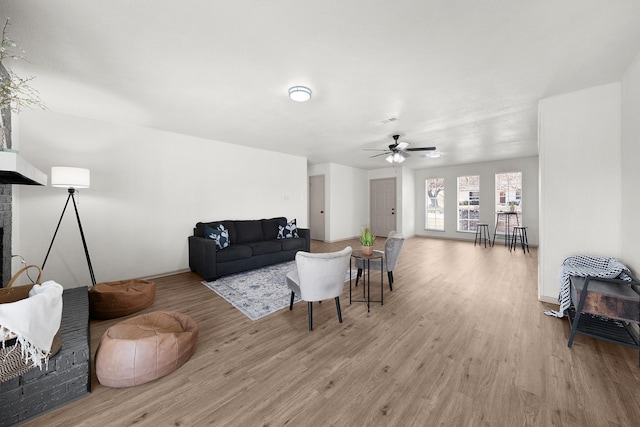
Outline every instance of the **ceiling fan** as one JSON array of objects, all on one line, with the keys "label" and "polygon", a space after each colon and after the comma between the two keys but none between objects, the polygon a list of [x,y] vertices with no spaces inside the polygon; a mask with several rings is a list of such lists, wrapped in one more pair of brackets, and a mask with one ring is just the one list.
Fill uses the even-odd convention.
[{"label": "ceiling fan", "polygon": [[384,159],[390,163],[401,163],[405,161],[409,156],[408,152],[421,151],[435,151],[437,147],[423,147],[409,148],[410,143],[404,142],[398,142],[400,135],[393,135],[394,143],[389,145],[387,149],[380,150],[378,149],[368,149],[370,150],[383,151],[382,153],[371,156],[371,158],[386,155],[388,156]]}]

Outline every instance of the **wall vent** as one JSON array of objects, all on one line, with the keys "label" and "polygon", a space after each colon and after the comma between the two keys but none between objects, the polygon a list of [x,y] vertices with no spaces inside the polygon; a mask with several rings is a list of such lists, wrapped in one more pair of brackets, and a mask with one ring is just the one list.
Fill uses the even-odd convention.
[{"label": "wall vent", "polygon": [[395,117],[392,117],[385,119],[375,122],[374,121],[374,125],[378,126],[382,126],[396,121],[399,120]]}]

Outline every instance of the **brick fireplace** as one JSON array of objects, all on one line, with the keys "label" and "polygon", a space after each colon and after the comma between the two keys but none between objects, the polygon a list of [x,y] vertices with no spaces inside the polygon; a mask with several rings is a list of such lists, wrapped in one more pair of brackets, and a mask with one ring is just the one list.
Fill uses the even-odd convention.
[{"label": "brick fireplace", "polygon": [[1,280],[0,287],[5,287],[11,277],[11,263],[12,249],[11,245],[12,235],[12,184],[0,184],[0,276]]},{"label": "brick fireplace", "polygon": [[[4,287],[11,277],[11,260],[12,250],[11,246],[12,214],[12,184],[0,184],[0,264],[0,287]],[[2,122],[5,127],[5,139],[7,148],[12,148],[11,127],[11,112],[9,108],[4,108],[0,113],[2,116]],[[6,75],[6,72],[3,66],[0,72]]]},{"label": "brick fireplace", "polygon": [[61,326],[62,346],[59,352],[50,359],[46,369],[33,368],[21,376],[0,383],[0,427],[11,426],[25,422],[47,412],[89,395],[91,388],[91,361],[89,327],[88,293],[86,287],[65,290],[63,296],[63,314]]},{"label": "brick fireplace", "polygon": [[[62,406],[89,394],[91,386],[91,363],[88,294],[87,287],[66,289],[63,294],[63,310],[60,330],[62,338],[62,346],[59,352],[50,359],[47,367],[43,369],[33,368],[22,375],[0,383],[0,427],[16,425],[37,417],[43,413]],[[0,188],[0,287],[5,287],[11,278],[12,256],[12,185],[25,183],[25,179],[6,178],[0,170],[1,181]],[[1,112],[5,126],[6,144],[7,148],[11,148],[10,110],[4,108]]]},{"label": "brick fireplace", "polygon": [[[63,309],[61,326],[62,346],[59,352],[49,360],[48,366],[44,369],[33,368],[22,375],[0,383],[0,427],[15,425],[37,417],[43,413],[67,404],[89,394],[91,385],[91,364],[88,295],[88,288],[78,288],[66,289],[63,294]],[[12,251],[11,247],[12,225],[12,184],[0,184],[0,271],[3,288],[11,278],[11,261]]]}]

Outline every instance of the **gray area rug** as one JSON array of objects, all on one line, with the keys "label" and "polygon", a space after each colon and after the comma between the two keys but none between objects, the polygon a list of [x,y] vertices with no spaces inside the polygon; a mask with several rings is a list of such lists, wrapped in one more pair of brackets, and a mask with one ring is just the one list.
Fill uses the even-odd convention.
[{"label": "gray area rug", "polygon": [[[210,282],[202,281],[204,285],[218,294],[252,320],[256,320],[289,306],[290,302],[291,291],[286,284],[286,274],[295,269],[295,260],[258,269],[222,277],[215,281]],[[295,295],[294,304],[300,301],[299,296]],[[345,276],[345,281],[349,281],[349,270]],[[354,269],[352,273],[354,278],[357,270]]]}]

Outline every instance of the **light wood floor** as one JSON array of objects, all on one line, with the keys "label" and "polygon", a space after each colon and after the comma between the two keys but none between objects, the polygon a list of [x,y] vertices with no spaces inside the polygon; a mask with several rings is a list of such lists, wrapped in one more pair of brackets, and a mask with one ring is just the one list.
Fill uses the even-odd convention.
[{"label": "light wood floor", "polygon": [[[384,306],[374,304],[369,314],[362,302],[349,305],[348,284],[341,299],[344,323],[338,323],[333,301],[314,306],[314,332],[307,331],[306,304],[297,304],[291,312],[286,309],[254,322],[200,283],[200,277],[190,272],[157,279],[157,299],[147,311],[174,310],[190,315],[199,324],[200,334],[197,351],[187,363],[173,373],[154,382],[132,388],[116,389],[100,385],[94,375],[91,395],[26,424],[33,426],[205,426],[412,426],[633,426],[640,420],[640,371],[637,351],[578,335],[572,349],[567,348],[568,321],[543,315],[543,309],[553,307],[537,301],[537,250],[509,252],[503,245],[485,249],[466,242],[421,238],[407,239],[397,267],[393,293],[385,285]],[[90,323],[93,355],[104,330],[123,318]],[[358,245],[355,241],[330,244],[313,242],[312,252],[330,251]]]}]

